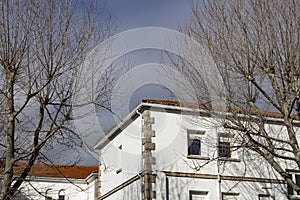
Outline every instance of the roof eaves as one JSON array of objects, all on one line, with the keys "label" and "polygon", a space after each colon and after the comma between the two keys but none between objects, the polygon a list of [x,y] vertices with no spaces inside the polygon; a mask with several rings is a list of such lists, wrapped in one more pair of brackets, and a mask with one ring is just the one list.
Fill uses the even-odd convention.
[{"label": "roof eaves", "polygon": [[85,179],[73,178],[56,177],[44,177],[34,176],[30,176],[26,178],[26,181],[42,182],[55,183],[64,183],[81,184],[86,184],[86,183]]},{"label": "roof eaves", "polygon": [[103,138],[93,147],[96,149],[101,149],[105,146],[119,134],[125,128],[134,120],[138,117],[140,112],[141,112],[143,106],[141,105],[144,103],[141,103],[131,112],[116,126]]},{"label": "roof eaves", "polygon": [[93,181],[98,178],[98,173],[92,173],[87,177],[86,176],[85,181],[89,184]]},{"label": "roof eaves", "polygon": [[[145,110],[163,111],[179,113],[184,114],[190,114],[202,116],[211,117],[212,115],[212,108],[207,104],[196,104],[184,102],[171,101],[163,100],[147,100],[142,101],[130,114],[126,116],[124,120],[115,127],[102,139],[100,141],[94,148],[97,149],[101,149],[107,145],[111,141],[129,125],[132,121],[138,117],[138,113],[142,113]],[[282,123],[283,119],[280,113],[272,112],[262,112],[258,114],[263,116],[267,120],[272,123],[274,122],[278,123],[278,122]],[[257,117],[256,113],[252,112],[248,113],[248,115],[244,114],[241,109],[237,109],[233,111],[238,114],[238,116],[244,119],[249,118],[249,114],[253,117]],[[232,115],[230,111],[226,109],[227,110],[221,109],[217,109],[213,112],[215,116],[224,116],[224,115],[228,116]],[[299,120],[295,123],[299,124]]]},{"label": "roof eaves", "polygon": [[209,111],[200,108],[190,107],[181,107],[185,105],[176,104],[168,105],[161,103],[155,103],[149,102],[151,103],[145,102],[141,102],[133,111],[126,116],[122,122],[121,122],[110,131],[104,138],[99,141],[100,142],[93,147],[96,149],[101,149],[104,147],[111,141],[120,133],[134,120],[139,116],[139,114],[146,110],[165,111],[173,111],[185,113],[185,112],[192,113],[190,112],[197,113],[203,113],[207,114],[208,112]]}]

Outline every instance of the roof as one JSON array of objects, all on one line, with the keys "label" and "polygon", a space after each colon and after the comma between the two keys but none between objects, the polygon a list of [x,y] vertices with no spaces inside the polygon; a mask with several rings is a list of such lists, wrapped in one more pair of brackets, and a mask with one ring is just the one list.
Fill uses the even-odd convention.
[{"label": "roof", "polygon": [[124,128],[128,126],[133,121],[145,110],[149,110],[149,109],[153,110],[157,109],[165,112],[166,110],[167,112],[174,111],[179,111],[179,112],[186,108],[187,113],[188,112],[206,112],[210,109],[210,105],[208,104],[199,104],[183,102],[175,101],[161,100],[157,100],[145,99],[134,109],[118,124],[103,138],[93,147],[96,149],[101,149],[107,144],[114,139],[114,137],[124,130]]},{"label": "roof", "polygon": [[149,99],[145,99],[141,101],[144,103],[157,104],[164,105],[180,107],[184,107],[198,109],[210,110],[211,109],[211,105],[209,104],[201,104],[191,103],[179,101],[162,100],[155,100]]},{"label": "roof", "polygon": [[[82,179],[83,179],[87,178],[90,174],[94,173],[98,173],[98,167],[90,166],[77,166],[67,165],[57,164],[53,164],[35,163],[28,176],[39,177],[63,178]],[[19,162],[15,164],[14,169],[14,174],[16,175],[20,175],[25,168],[27,164],[26,162]]]},{"label": "roof", "polygon": [[[193,113],[200,114],[204,116],[211,116],[211,111],[214,111],[223,113],[237,113],[242,117],[246,115],[256,116],[260,116],[266,118],[269,122],[274,123],[279,120],[282,120],[283,116],[281,113],[277,112],[266,111],[256,110],[250,110],[239,108],[235,108],[213,107],[209,104],[200,104],[184,102],[176,101],[163,100],[159,100],[145,99],[132,111],[115,127],[103,138],[99,142],[95,147],[97,149],[101,149],[116,137],[126,127],[135,119],[138,117],[139,113],[141,113],[145,110],[160,110],[164,112],[176,112],[183,113],[181,112],[189,113]],[[296,120],[299,125],[299,117],[294,115],[290,116]]]},{"label": "roof", "polygon": [[[174,106],[178,107],[182,107],[207,110],[212,110],[212,108],[210,104],[200,104],[184,102],[175,101],[163,100],[156,100],[146,99],[141,102],[147,103],[165,105]],[[279,118],[283,118],[283,114],[279,113],[280,112],[262,111],[263,110],[257,111],[253,110],[249,110],[238,108],[231,108],[230,110],[226,108],[227,109],[221,108],[215,108],[213,109],[220,110],[227,112],[235,112],[241,114],[260,115],[264,117]],[[296,119],[297,116],[296,115],[292,115],[291,117]]]}]

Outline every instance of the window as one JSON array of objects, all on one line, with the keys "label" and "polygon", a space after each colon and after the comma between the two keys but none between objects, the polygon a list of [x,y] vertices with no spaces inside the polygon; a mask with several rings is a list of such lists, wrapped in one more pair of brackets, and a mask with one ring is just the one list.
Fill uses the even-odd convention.
[{"label": "window", "polygon": [[59,196],[58,200],[65,200],[65,196],[63,195],[59,195]]},{"label": "window", "polygon": [[270,194],[259,194],[258,197],[259,200],[272,200],[272,196],[271,198]]},{"label": "window", "polygon": [[[300,173],[298,174],[289,174],[289,177],[292,178],[293,181],[299,186],[300,186]],[[300,195],[300,192],[299,192],[296,194],[292,187],[292,185],[291,187],[288,183],[287,185],[287,189],[288,195]]]},{"label": "window", "polygon": [[[300,185],[300,174],[295,174],[295,177],[296,183],[299,187]],[[297,192],[297,195],[300,195],[300,192]]]},{"label": "window", "polygon": [[218,156],[224,158],[231,158],[231,143],[232,139],[234,136],[233,134],[229,133],[221,133],[223,132],[219,133],[218,150]]},{"label": "window", "polygon": [[225,157],[229,158],[231,157],[230,142],[225,142],[219,141],[218,149],[218,153],[219,157]]},{"label": "window", "polygon": [[48,188],[45,193],[45,200],[52,200],[52,198],[53,192],[51,188]]},{"label": "window", "polygon": [[[293,195],[294,193],[294,192],[291,185],[287,184],[287,189],[288,195]],[[292,178],[292,174],[287,175],[290,177],[288,178]]]},{"label": "window", "polygon": [[239,193],[222,193],[222,200],[238,200]]},{"label": "window", "polygon": [[194,130],[188,130],[188,155],[201,155],[201,136],[205,133],[204,131]]},{"label": "window", "polygon": [[189,139],[188,155],[201,155],[201,143],[200,139]]},{"label": "window", "polygon": [[189,200],[206,200],[207,198],[207,196],[208,192],[206,191],[190,191],[189,194]]},{"label": "window", "polygon": [[58,200],[65,200],[66,199],[65,196],[65,190],[63,189],[61,189],[58,194]]},{"label": "window", "polygon": [[45,195],[45,200],[52,200],[52,196],[51,198],[52,194],[51,196],[52,189],[47,189]]}]

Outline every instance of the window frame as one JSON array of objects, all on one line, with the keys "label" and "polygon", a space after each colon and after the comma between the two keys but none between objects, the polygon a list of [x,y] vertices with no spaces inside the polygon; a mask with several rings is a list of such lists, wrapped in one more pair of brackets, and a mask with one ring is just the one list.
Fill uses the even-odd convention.
[{"label": "window frame", "polygon": [[240,193],[230,192],[222,192],[222,200],[225,200],[227,196],[228,197],[233,197],[237,199],[239,199],[239,197]]},{"label": "window frame", "polygon": [[66,198],[65,189],[61,189],[58,193],[58,200],[66,200]]},{"label": "window frame", "polygon": [[221,158],[230,158],[232,157],[231,152],[230,142],[220,141],[219,139],[218,146],[218,157]]},{"label": "window frame", "polygon": [[201,139],[197,138],[192,138],[194,139],[188,138],[188,156],[201,156]]},{"label": "window frame", "polygon": [[52,200],[53,199],[52,194],[51,197],[49,193],[53,190],[50,188],[48,188],[45,193],[45,200]]},{"label": "window frame", "polygon": [[[299,186],[300,186],[300,171],[291,170],[287,170],[288,174],[289,172],[288,176]],[[298,192],[294,191],[292,187],[288,184],[287,185],[287,195],[290,197],[295,197],[299,198],[300,196],[300,192],[296,193]],[[297,178],[298,176],[298,180]]]},{"label": "window frame", "polygon": [[273,197],[269,194],[258,194],[258,200],[263,200],[265,198],[271,199]]},{"label": "window frame", "polygon": [[234,135],[230,133],[218,132],[218,144],[217,148],[218,152],[218,158],[225,159],[232,159],[232,146],[231,148],[232,139],[234,136]]},{"label": "window frame", "polygon": [[200,195],[204,197],[206,200],[208,196],[209,191],[208,193],[208,191],[203,191],[189,190],[189,200],[192,200],[193,195]]},{"label": "window frame", "polygon": [[[196,156],[201,157],[202,155],[202,140],[203,136],[205,133],[205,131],[201,130],[196,130],[188,129],[187,132],[187,155],[188,157],[192,157]],[[192,149],[197,149],[196,152],[198,149],[198,153],[193,152],[194,150]]]}]

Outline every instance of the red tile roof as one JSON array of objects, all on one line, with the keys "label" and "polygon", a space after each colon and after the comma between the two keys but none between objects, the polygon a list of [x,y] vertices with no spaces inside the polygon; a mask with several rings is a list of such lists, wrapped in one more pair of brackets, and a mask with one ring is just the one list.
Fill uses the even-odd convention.
[{"label": "red tile roof", "polygon": [[[141,102],[146,103],[156,104],[165,105],[181,107],[184,107],[198,109],[207,110],[211,110],[212,108],[210,104],[200,104],[184,102],[176,101],[162,100],[158,100],[146,99]],[[261,111],[249,110],[248,110],[240,108],[231,108],[229,111],[228,107],[226,110],[225,108],[225,112],[233,112],[241,114],[260,115],[264,117],[279,118],[283,118],[283,114],[278,112],[265,111],[259,110]],[[300,120],[299,119],[300,116],[299,116],[292,114],[290,117],[294,119]],[[224,108],[217,108],[217,110],[221,110],[224,111]]]},{"label": "red tile roof", "polygon": [[149,99],[145,99],[141,101],[144,103],[158,104],[165,105],[173,106],[184,107],[193,108],[197,109],[195,108],[204,109],[211,109],[211,105],[209,104],[200,104],[184,102],[178,101],[162,100],[155,100]]},{"label": "red tile roof", "polygon": [[[75,166],[56,164],[51,164],[35,163],[28,176],[41,177],[63,178],[83,179],[87,178],[90,174],[94,173],[98,173],[98,167],[90,166]],[[20,175],[26,166],[27,163],[23,162],[19,162],[15,164],[14,169],[14,174],[16,175]]]}]

